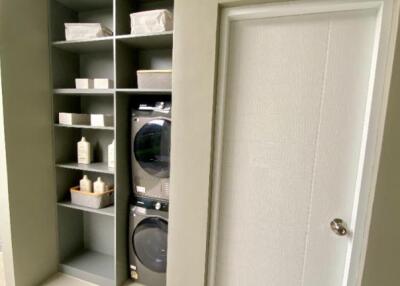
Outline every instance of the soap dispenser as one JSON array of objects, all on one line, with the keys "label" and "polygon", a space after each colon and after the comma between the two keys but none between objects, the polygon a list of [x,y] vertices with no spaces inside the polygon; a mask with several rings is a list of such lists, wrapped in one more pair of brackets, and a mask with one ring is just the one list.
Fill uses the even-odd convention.
[{"label": "soap dispenser", "polygon": [[86,176],[88,175],[84,175],[84,176],[80,181],[80,191],[85,192],[92,192],[92,181]]},{"label": "soap dispenser", "polygon": [[115,168],[115,140],[113,140],[113,141],[108,147],[108,167],[111,168]]},{"label": "soap dispenser", "polygon": [[94,193],[103,193],[109,190],[108,189],[107,183],[106,185],[104,181],[102,181],[101,177],[98,177],[96,182],[94,184]]},{"label": "soap dispenser", "polygon": [[91,152],[91,144],[87,141],[85,137],[82,137],[81,141],[77,143],[78,155],[78,163],[83,164],[90,164],[92,159]]}]

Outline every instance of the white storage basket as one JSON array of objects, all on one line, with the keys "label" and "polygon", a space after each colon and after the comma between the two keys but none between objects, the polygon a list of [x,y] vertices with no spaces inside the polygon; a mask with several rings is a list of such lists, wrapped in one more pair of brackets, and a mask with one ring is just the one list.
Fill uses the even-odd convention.
[{"label": "white storage basket", "polygon": [[111,30],[106,27],[105,27],[98,23],[65,23],[65,33],[66,39],[67,41],[80,40],[85,40],[97,38],[102,37],[110,36],[113,34]]},{"label": "white storage basket", "polygon": [[64,113],[63,112],[59,113],[59,124],[70,125],[90,125],[90,115],[88,114],[65,113]]},{"label": "white storage basket", "polygon": [[161,33],[159,32],[171,31],[173,28],[173,17],[170,11],[163,9],[154,10],[135,13],[130,15],[131,19],[131,34],[137,35],[144,34]]},{"label": "white storage basket", "polygon": [[102,193],[98,193],[84,192],[80,191],[80,187],[78,186],[70,189],[71,195],[71,203],[75,205],[91,208],[95,209],[99,209],[104,208],[113,204],[114,202],[114,190],[112,189],[106,192]]},{"label": "white storage basket", "polygon": [[91,114],[90,118],[91,124],[91,126],[98,127],[112,127],[114,124],[114,117],[113,115],[97,114]]},{"label": "white storage basket", "polygon": [[137,72],[138,88],[141,89],[171,89],[172,87],[172,70],[138,70]]}]

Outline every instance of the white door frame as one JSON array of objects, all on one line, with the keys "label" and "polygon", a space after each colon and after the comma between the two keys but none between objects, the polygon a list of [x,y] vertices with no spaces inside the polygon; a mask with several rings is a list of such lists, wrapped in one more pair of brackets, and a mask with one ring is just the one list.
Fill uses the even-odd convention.
[{"label": "white door frame", "polygon": [[[169,255],[168,286],[182,286],[189,282],[190,276],[182,273],[190,273],[193,278],[191,285],[204,285],[213,286],[212,280],[215,263],[216,235],[218,212],[219,169],[221,158],[221,151],[202,146],[199,150],[204,157],[192,171],[200,171],[197,177],[184,177],[187,172],[184,168],[184,156],[179,154],[189,153],[189,147],[182,146],[184,142],[193,144],[195,138],[187,139],[189,126],[177,122],[190,115],[195,125],[201,117],[203,122],[197,130],[206,140],[211,137],[215,147],[220,145],[223,132],[222,128],[223,100],[220,95],[224,94],[227,56],[225,50],[227,46],[229,23],[236,20],[306,14],[371,9],[379,11],[378,24],[375,31],[378,35],[374,55],[375,76],[371,77],[365,124],[363,132],[362,155],[359,162],[359,172],[357,180],[357,190],[352,221],[349,226],[353,233],[353,239],[350,243],[346,261],[346,268],[342,286],[359,286],[361,282],[365,259],[372,208],[379,165],[394,56],[400,8],[400,0],[360,0],[288,1],[273,1],[278,3],[264,4],[271,1],[256,1],[265,3],[243,7],[247,0],[208,0],[202,4],[187,3],[182,3],[178,0],[175,7],[178,18],[183,12],[183,7],[198,6],[198,14],[213,12],[221,7],[219,33],[217,27],[213,28],[213,19],[198,32],[205,38],[212,39],[213,32],[220,40],[218,70],[214,75],[217,96],[215,134],[208,124],[214,120],[213,110],[215,102],[210,94],[214,81],[206,84],[202,80],[211,80],[209,75],[200,76],[202,85],[190,96],[197,102],[197,107],[182,96],[188,96],[190,81],[193,85],[195,79],[191,73],[184,75],[184,71],[178,69],[196,61],[201,65],[201,71],[211,71],[212,60],[200,63],[202,57],[213,55],[218,59],[218,52],[213,50],[212,42],[210,47],[204,46],[204,50],[194,52],[202,56],[197,59],[184,61],[185,51],[181,48],[194,45],[184,42],[179,33],[183,36],[189,30],[186,26],[174,37],[174,64],[175,76],[173,82],[175,108],[184,108],[185,101],[188,108],[184,111],[173,111],[174,126],[179,125],[179,129],[173,127],[172,138],[172,153],[177,159],[172,156],[171,188],[176,194],[171,194]],[[189,186],[202,193],[184,195],[178,188],[191,183],[195,184],[200,182],[197,186]],[[183,232],[191,224],[200,228],[195,232],[196,238],[186,234],[180,237],[173,232]],[[192,244],[200,242],[199,248],[191,257],[186,252],[183,243]],[[194,211],[201,212],[195,215],[183,213],[189,209],[186,204],[199,204]],[[188,269],[195,264],[178,261],[189,257],[195,258],[198,269]],[[204,246],[208,247],[208,254],[203,252]],[[208,182],[209,190],[202,189]],[[190,21],[188,16],[180,22]],[[212,164],[205,170],[208,161]],[[234,5],[237,7],[228,7],[224,5]],[[174,145],[181,148],[174,150]],[[222,76],[217,78],[218,71]],[[187,84],[182,80],[188,79]],[[195,219],[199,219],[195,225]]]}]

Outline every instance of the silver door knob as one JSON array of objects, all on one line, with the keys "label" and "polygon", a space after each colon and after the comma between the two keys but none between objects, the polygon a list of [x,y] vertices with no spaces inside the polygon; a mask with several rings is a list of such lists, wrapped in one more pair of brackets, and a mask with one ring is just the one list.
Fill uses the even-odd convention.
[{"label": "silver door knob", "polygon": [[348,231],[345,223],[342,219],[336,218],[330,224],[332,231],[339,236],[346,236],[348,233]]}]

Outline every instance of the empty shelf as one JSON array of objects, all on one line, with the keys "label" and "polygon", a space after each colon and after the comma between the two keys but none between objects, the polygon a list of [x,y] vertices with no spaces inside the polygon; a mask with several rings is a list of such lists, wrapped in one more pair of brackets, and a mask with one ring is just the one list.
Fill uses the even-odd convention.
[{"label": "empty shelf", "polygon": [[64,41],[53,42],[53,46],[70,52],[79,53],[101,52],[112,51],[113,49],[113,37],[102,37],[104,38],[99,38],[87,40]]},{"label": "empty shelf", "polygon": [[100,253],[88,250],[84,250],[64,261],[60,264],[60,268],[61,272],[71,275],[76,277],[99,285],[104,286],[114,285],[114,258],[113,256]]},{"label": "empty shelf", "polygon": [[58,206],[63,207],[79,210],[86,212],[94,213],[109,216],[114,216],[115,214],[115,210],[114,206],[110,206],[105,208],[99,209],[94,209],[80,206],[72,204],[71,201],[63,201],[65,202],[60,202],[59,201]]},{"label": "empty shelf", "polygon": [[72,163],[64,163],[62,164],[57,164],[57,167],[61,168],[77,170],[85,171],[90,172],[94,172],[108,174],[114,174],[114,168],[109,168],[107,163],[92,163],[88,165],[84,164]]},{"label": "empty shelf", "polygon": [[173,31],[168,31],[170,32],[165,32],[152,34],[140,35],[128,35],[116,36],[117,41],[124,43],[134,48],[172,48],[173,44]]},{"label": "empty shelf", "polygon": [[108,126],[104,127],[100,127],[87,125],[72,125],[58,124],[53,125],[56,127],[65,128],[71,128],[86,129],[103,130],[108,130],[113,131],[114,129],[114,127],[110,127]]}]

